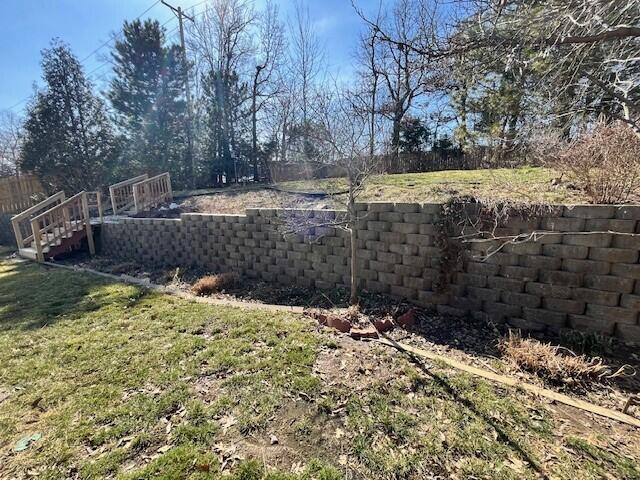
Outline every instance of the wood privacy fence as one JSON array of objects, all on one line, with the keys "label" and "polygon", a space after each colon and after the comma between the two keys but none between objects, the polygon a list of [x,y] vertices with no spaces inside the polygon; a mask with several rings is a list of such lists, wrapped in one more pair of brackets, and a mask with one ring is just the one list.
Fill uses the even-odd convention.
[{"label": "wood privacy fence", "polygon": [[38,179],[33,175],[21,175],[23,176],[4,177],[0,178],[0,213],[18,213],[32,206],[44,192],[44,190]]},{"label": "wood privacy fence", "polygon": [[148,173],[139,176],[120,182],[110,186],[109,189],[113,214],[114,215],[127,210],[134,206],[133,184],[149,179]]},{"label": "wood privacy fence", "polygon": [[488,149],[480,149],[464,153],[460,152],[434,151],[415,153],[403,153],[399,155],[385,155],[377,158],[378,172],[389,174],[412,173],[452,170],[471,170],[489,168],[507,168],[524,164],[526,159],[522,156],[509,153],[496,154],[496,152]]},{"label": "wood privacy fence", "polygon": [[133,184],[134,213],[137,213],[148,210],[161,204],[173,201],[173,195],[169,173],[164,173]]},{"label": "wood privacy fence", "polygon": [[[374,158],[374,170],[380,174],[391,174],[414,173],[453,170],[468,170],[490,168],[505,168],[518,166],[526,163],[527,159],[521,155],[501,152],[499,156],[495,151],[488,149],[479,149],[466,153],[451,151],[432,151],[416,153],[407,153],[379,155]],[[299,162],[273,162],[269,163],[270,179],[275,183],[287,181],[342,177],[347,175],[346,169],[339,164],[325,163],[314,161],[303,161]]]}]

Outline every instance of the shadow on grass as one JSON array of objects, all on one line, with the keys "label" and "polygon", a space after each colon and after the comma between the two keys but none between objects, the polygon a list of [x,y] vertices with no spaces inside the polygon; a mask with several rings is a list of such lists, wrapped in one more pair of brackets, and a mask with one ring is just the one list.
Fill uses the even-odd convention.
[{"label": "shadow on grass", "polygon": [[108,305],[118,306],[135,304],[145,295],[145,291],[136,287],[117,285],[107,281],[79,273],[71,275],[67,272],[47,269],[34,264],[24,263],[0,263],[0,331],[37,329],[60,321],[79,317],[85,313],[97,310]]},{"label": "shadow on grass", "polygon": [[426,366],[423,360],[414,354],[400,349],[399,351],[405,354],[412,364],[416,366],[422,373],[431,378],[450,395],[453,400],[461,405],[494,429],[497,433],[497,440],[509,446],[522,460],[526,462],[544,479],[548,479],[549,477],[536,458],[531,455],[523,445],[500,424],[476,406],[474,402],[464,396],[444,377],[434,372]]}]

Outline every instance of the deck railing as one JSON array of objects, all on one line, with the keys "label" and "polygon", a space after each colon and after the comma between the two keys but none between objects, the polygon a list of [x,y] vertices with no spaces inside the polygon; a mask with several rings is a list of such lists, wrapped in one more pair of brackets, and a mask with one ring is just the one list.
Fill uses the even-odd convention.
[{"label": "deck railing", "polygon": [[89,211],[92,218],[98,218],[100,224],[104,223],[103,219],[104,219],[103,211],[102,194],[99,190],[94,192],[87,192],[87,196]]},{"label": "deck railing", "polygon": [[148,210],[161,204],[173,201],[173,195],[169,173],[164,173],[137,183],[133,185],[134,208],[134,212],[137,213]]},{"label": "deck railing", "polygon": [[116,215],[120,212],[125,211],[134,206],[133,185],[137,183],[148,179],[149,177],[147,173],[142,175],[138,176],[110,186],[109,189],[113,214]]},{"label": "deck railing", "polygon": [[61,191],[51,196],[45,200],[12,217],[11,221],[16,241],[18,248],[23,248],[30,245],[33,240],[33,232],[31,226],[31,219],[59,204],[65,201],[65,193]]},{"label": "deck railing", "polygon": [[35,217],[31,218],[31,224],[37,260],[43,262],[45,250],[61,245],[64,240],[69,238],[76,232],[81,232],[84,228],[86,232],[90,253],[95,255],[95,247],[91,227],[88,199],[87,193],[83,191]]}]

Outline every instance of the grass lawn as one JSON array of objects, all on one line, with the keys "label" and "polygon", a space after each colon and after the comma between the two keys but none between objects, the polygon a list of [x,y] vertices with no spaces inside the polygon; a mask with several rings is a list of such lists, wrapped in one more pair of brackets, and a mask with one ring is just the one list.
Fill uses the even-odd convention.
[{"label": "grass lawn", "polygon": [[[515,169],[458,170],[408,174],[382,175],[372,177],[362,196],[362,201],[389,201],[442,202],[456,196],[470,195],[494,199],[501,198],[527,202],[562,203],[588,203],[586,198],[581,192],[569,189],[562,185],[558,186],[552,185],[552,180],[559,175],[548,168],[536,167],[524,167]],[[310,181],[288,182],[280,184],[285,188],[304,191],[340,191],[345,189],[347,182],[343,179],[326,179]]]},{"label": "grass lawn", "polygon": [[[640,479],[640,437],[637,432],[568,410],[542,403],[518,391],[504,389],[438,365],[421,364],[385,348],[318,331],[311,321],[291,314],[217,307],[194,303],[70,272],[0,259],[0,478],[42,478],[207,479],[211,478],[260,479],[386,479],[461,478],[513,479],[546,478],[586,479],[609,478]],[[15,451],[16,441],[35,434],[42,436],[22,451]]]}]

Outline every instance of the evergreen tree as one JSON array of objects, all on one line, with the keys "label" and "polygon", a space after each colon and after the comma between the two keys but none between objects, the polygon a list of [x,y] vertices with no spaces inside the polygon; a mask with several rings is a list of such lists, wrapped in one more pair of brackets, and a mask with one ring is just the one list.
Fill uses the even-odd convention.
[{"label": "evergreen tree", "polygon": [[116,121],[121,131],[124,149],[120,167],[124,176],[145,172],[154,173],[169,171],[176,185],[187,185],[191,181],[191,165],[188,157],[186,126],[186,104],[184,96],[184,83],[186,79],[180,46],[174,45],[166,46],[164,33],[158,22],[149,20],[143,22],[136,20],[124,23],[122,40],[116,42],[113,55],[115,66],[108,97],[116,114]]},{"label": "evergreen tree", "polygon": [[29,107],[25,124],[25,136],[21,154],[21,169],[35,173],[52,190],[64,190],[71,194],[105,185],[111,180],[110,174],[116,155],[116,142],[103,102],[92,93],[92,85],[85,76],[81,64],[66,45],[56,40],[52,42],[52,47],[42,51],[42,65],[45,87],[37,93]]},{"label": "evergreen tree", "polygon": [[247,98],[247,86],[240,83],[238,74],[224,75],[215,71],[211,71],[203,79],[202,83],[203,93],[202,101],[206,109],[205,135],[204,142],[206,155],[210,160],[209,166],[210,180],[213,184],[230,183],[249,173],[246,159],[250,152],[248,112],[244,105]]},{"label": "evergreen tree", "polygon": [[431,134],[428,128],[424,124],[421,119],[413,117],[408,117],[401,122],[400,129],[399,147],[401,152],[412,153],[419,153],[425,151],[427,145],[429,141]]}]

